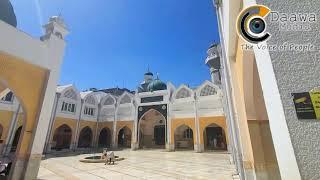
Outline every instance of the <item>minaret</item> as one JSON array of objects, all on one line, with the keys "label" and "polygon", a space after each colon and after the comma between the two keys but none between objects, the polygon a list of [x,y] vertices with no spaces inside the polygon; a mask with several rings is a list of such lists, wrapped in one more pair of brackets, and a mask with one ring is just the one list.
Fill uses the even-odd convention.
[{"label": "minaret", "polygon": [[220,85],[221,83],[220,66],[220,52],[219,54],[220,49],[220,45],[218,44],[212,44],[209,48],[207,52],[207,57],[205,61],[205,63],[210,69],[211,78],[213,83],[217,85]]},{"label": "minaret", "polygon": [[51,18],[50,16],[49,22],[45,25],[43,26],[45,30],[45,35],[41,37],[41,40],[44,40],[49,38],[53,35],[59,38],[60,39],[64,40],[65,36],[69,33],[64,22],[64,21],[61,16],[52,16]]}]

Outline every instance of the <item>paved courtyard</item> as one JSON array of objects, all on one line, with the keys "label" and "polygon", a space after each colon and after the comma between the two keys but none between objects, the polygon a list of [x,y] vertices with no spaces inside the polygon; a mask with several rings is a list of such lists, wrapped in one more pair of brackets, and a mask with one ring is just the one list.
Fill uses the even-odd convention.
[{"label": "paved courtyard", "polygon": [[235,166],[230,164],[229,154],[223,153],[196,153],[189,151],[165,152],[158,150],[147,150],[133,151],[126,150],[122,151],[116,151],[115,154],[125,158],[124,160],[116,162],[115,165],[104,165],[104,163],[83,163],[79,162],[79,159],[92,155],[90,154],[86,154],[61,157],[50,157],[42,161],[38,176],[38,179],[49,180],[57,180],[68,179],[73,180],[77,179],[92,180],[101,180],[105,179],[112,180],[135,180],[142,179],[165,180],[172,180],[176,179],[180,180],[191,179],[195,180],[200,179],[217,180],[232,179],[232,176],[235,172]]}]

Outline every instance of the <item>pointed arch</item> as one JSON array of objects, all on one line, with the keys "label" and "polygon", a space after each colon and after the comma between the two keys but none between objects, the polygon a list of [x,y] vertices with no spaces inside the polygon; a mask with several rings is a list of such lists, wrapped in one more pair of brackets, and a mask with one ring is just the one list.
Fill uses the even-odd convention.
[{"label": "pointed arch", "polygon": [[66,91],[63,95],[65,97],[70,99],[77,100],[78,98],[76,91],[72,89],[70,89]]},{"label": "pointed arch", "polygon": [[127,92],[125,92],[120,96],[119,100],[119,104],[125,104],[132,103],[133,99],[132,95]]},{"label": "pointed arch", "polygon": [[53,138],[53,142],[55,142],[55,147],[54,145],[53,149],[69,149],[71,144],[72,135],[72,131],[71,127],[66,124],[64,124],[55,129],[55,130]]},{"label": "pointed arch", "polygon": [[155,109],[150,109],[144,113],[141,117],[138,122],[138,126],[139,146],[141,148],[165,148],[165,144],[167,136],[166,127],[167,125],[166,118],[162,113]]},{"label": "pointed arch", "polygon": [[62,97],[74,100],[75,101],[79,101],[80,99],[80,94],[79,92],[74,85],[70,84],[68,85],[62,86],[58,86],[57,89],[57,93],[60,93]]},{"label": "pointed arch", "polygon": [[121,128],[118,132],[117,137],[118,135],[117,139],[118,147],[126,148],[130,148],[131,146],[132,130],[127,126],[125,126]]},{"label": "pointed arch", "polygon": [[97,100],[96,99],[93,95],[89,95],[85,100],[85,103],[93,105],[96,105],[97,104]]},{"label": "pointed arch", "polygon": [[92,144],[93,137],[93,133],[92,129],[88,126],[84,127],[80,132],[78,142],[78,147],[83,148],[89,148]]},{"label": "pointed arch", "polygon": [[194,149],[195,139],[193,128],[185,124],[182,124],[175,129],[173,133],[174,139],[175,149]]},{"label": "pointed arch", "polygon": [[98,145],[100,147],[110,147],[111,145],[111,141],[112,135],[110,134],[112,134],[110,129],[107,127],[106,127],[102,129],[99,134]]},{"label": "pointed arch", "polygon": [[101,101],[101,105],[103,106],[107,106],[116,104],[116,98],[113,96],[109,94],[107,96],[103,97],[103,99]]},{"label": "pointed arch", "polygon": [[174,96],[174,98],[177,99],[182,99],[192,97],[193,93],[193,90],[186,86],[186,85],[182,85],[175,91]]},{"label": "pointed arch", "polygon": [[207,150],[227,150],[227,138],[225,130],[223,127],[215,123],[211,123],[205,127],[203,131],[204,149]]},{"label": "pointed arch", "polygon": [[86,104],[95,105],[99,104],[98,103],[98,99],[93,91],[87,91],[85,92],[80,92],[80,95],[82,99],[83,99]]},{"label": "pointed arch", "polygon": [[[79,109],[81,101],[80,94],[75,87],[71,84],[63,86],[61,86],[57,87],[57,91],[56,89],[57,94],[60,94],[59,102],[58,103],[58,107],[59,113],[67,114],[74,116],[76,116],[77,111],[77,107]],[[60,115],[62,114],[58,114]]]},{"label": "pointed arch", "polygon": [[1,101],[9,102],[13,102],[14,98],[14,95],[12,91],[7,92],[9,93],[5,93],[7,94],[3,96],[0,100]]},{"label": "pointed arch", "polygon": [[200,87],[198,87],[196,91],[196,95],[201,97],[205,96],[220,95],[221,93],[221,89],[216,85],[209,81],[205,81]]}]

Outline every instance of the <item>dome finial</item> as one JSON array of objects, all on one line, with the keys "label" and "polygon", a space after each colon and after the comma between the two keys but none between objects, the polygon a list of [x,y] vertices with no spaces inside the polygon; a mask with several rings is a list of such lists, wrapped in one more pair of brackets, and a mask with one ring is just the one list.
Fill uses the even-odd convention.
[{"label": "dome finial", "polygon": [[157,73],[157,75],[156,79],[159,80],[159,73]]},{"label": "dome finial", "polygon": [[148,76],[153,76],[153,74],[150,70],[149,64],[147,67],[147,72],[144,74]]}]

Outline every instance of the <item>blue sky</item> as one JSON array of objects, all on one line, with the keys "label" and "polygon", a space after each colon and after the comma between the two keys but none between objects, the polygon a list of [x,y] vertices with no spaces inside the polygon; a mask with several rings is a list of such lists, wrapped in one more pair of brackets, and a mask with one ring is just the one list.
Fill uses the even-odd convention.
[{"label": "blue sky", "polygon": [[93,87],[97,88],[124,87],[134,90],[143,79],[143,75],[149,65],[151,70],[154,74],[159,73],[161,80],[171,82],[177,86],[183,83],[193,86],[197,86],[210,77],[209,71],[204,62],[207,49],[212,42],[218,42],[219,37],[215,14],[211,0],[110,0],[92,0],[88,1],[70,0],[33,0],[27,1],[11,0],[15,10],[18,21],[18,28],[35,37],[39,37],[42,33],[40,25],[46,23],[50,16],[57,15],[61,12],[71,33],[66,39],[67,46],[59,84],[75,84],[80,91]]}]

